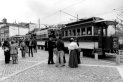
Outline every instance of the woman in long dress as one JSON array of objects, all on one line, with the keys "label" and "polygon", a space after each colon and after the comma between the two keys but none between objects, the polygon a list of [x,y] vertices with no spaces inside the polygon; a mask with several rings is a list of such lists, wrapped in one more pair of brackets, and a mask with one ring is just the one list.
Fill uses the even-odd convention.
[{"label": "woman in long dress", "polygon": [[23,58],[25,58],[26,50],[26,45],[23,39],[21,43],[20,42],[20,47],[21,53]]},{"label": "woman in long dress", "polygon": [[13,64],[17,64],[18,62],[18,48],[17,44],[13,41],[12,40],[10,47],[10,53],[12,57],[13,63]]},{"label": "woman in long dress", "polygon": [[73,68],[77,68],[78,66],[77,53],[76,49],[77,50],[78,49],[78,45],[77,44],[73,38],[71,38],[70,41],[71,42],[68,47],[69,49],[69,55],[70,53],[69,60],[69,64],[68,62],[69,67]]},{"label": "woman in long dress", "polygon": [[5,63],[8,64],[10,61],[10,45],[8,41],[6,40],[5,40],[2,47],[4,50],[5,59]]}]

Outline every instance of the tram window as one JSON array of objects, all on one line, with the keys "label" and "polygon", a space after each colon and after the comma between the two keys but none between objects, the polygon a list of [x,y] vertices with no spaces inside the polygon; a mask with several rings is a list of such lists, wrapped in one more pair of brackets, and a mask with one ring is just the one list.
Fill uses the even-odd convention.
[{"label": "tram window", "polygon": [[65,32],[65,36],[68,36],[68,34],[66,30]]},{"label": "tram window", "polygon": [[74,28],[73,32],[73,36],[76,36],[76,30]]},{"label": "tram window", "polygon": [[87,34],[89,35],[93,34],[92,33],[91,29],[92,31],[91,27],[88,27],[87,30]]},{"label": "tram window", "polygon": [[103,29],[103,35],[106,36],[106,29]]},{"label": "tram window", "polygon": [[85,29],[86,28],[82,28],[81,30],[83,36],[84,35],[86,34]]},{"label": "tram window", "polygon": [[80,29],[77,29],[77,36],[80,36]]},{"label": "tram window", "polygon": [[98,35],[102,34],[101,33],[101,30],[99,28],[98,30]]},{"label": "tram window", "polygon": [[70,36],[70,30],[68,30],[68,36]]},{"label": "tram window", "polygon": [[69,36],[72,36],[71,30],[69,30]]},{"label": "tram window", "polygon": [[94,35],[98,35],[98,27],[95,26],[94,31]]},{"label": "tram window", "polygon": [[64,36],[64,31],[62,31],[62,36]]},{"label": "tram window", "polygon": [[91,31],[88,31],[88,35],[92,34],[91,33]]}]

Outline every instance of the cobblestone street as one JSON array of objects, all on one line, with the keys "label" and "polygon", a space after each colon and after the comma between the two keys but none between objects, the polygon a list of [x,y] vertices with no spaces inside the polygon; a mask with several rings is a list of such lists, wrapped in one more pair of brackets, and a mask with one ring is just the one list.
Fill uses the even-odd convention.
[{"label": "cobblestone street", "polygon": [[[1,53],[0,54],[0,82],[123,82],[123,80],[120,71],[119,72],[118,68],[122,67],[122,63],[120,66],[117,66],[115,62],[111,61],[101,60],[101,59],[97,61],[93,58],[85,57],[81,58],[82,65],[81,63],[78,68],[69,68],[66,62],[66,66],[64,67],[55,67],[55,65],[48,65],[47,62],[48,54],[46,51],[40,50],[39,49],[37,53],[34,53],[34,57],[28,57],[28,55],[27,53],[26,58],[22,58],[19,51],[19,60],[18,64],[12,64],[12,60],[10,63],[11,64],[5,64],[4,61],[4,57],[2,49],[0,48]],[[66,54],[66,59],[68,63],[68,54]],[[55,56],[54,59],[55,61]]]}]

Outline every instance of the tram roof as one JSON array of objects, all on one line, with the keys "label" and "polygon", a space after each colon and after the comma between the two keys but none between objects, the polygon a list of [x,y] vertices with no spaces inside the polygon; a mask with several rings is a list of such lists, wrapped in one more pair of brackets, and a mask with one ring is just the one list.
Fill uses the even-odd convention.
[{"label": "tram roof", "polygon": [[109,20],[99,20],[94,22],[95,23],[101,23],[102,22],[106,24],[107,25],[114,25],[118,24],[118,22]]},{"label": "tram roof", "polygon": [[90,17],[92,18],[81,19],[78,21],[72,22],[65,25],[68,26],[79,24],[82,23],[84,24],[85,23],[93,22],[99,20],[104,20],[102,18],[98,17]]},{"label": "tram roof", "polygon": [[91,24],[91,23],[96,24],[103,23],[107,25],[114,25],[118,24],[116,21],[106,20],[103,19],[98,17],[93,17],[86,19],[82,19],[81,21],[81,19],[78,21],[66,24],[67,27],[75,26],[83,24],[88,24],[86,23]]}]

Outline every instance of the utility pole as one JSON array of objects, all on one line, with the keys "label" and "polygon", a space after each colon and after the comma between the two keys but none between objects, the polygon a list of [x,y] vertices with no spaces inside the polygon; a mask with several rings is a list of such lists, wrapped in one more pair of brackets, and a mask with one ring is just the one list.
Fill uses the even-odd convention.
[{"label": "utility pole", "polygon": [[20,35],[19,30],[19,24],[18,27],[18,35]]},{"label": "utility pole", "polygon": [[115,38],[116,36],[116,18],[115,20]]},{"label": "utility pole", "polygon": [[40,29],[40,17],[38,21],[39,27]]},{"label": "utility pole", "polygon": [[77,16],[77,22],[79,20],[78,17],[78,13]]},{"label": "utility pole", "polygon": [[28,22],[28,32],[30,32],[30,30],[31,20],[29,24]]}]

